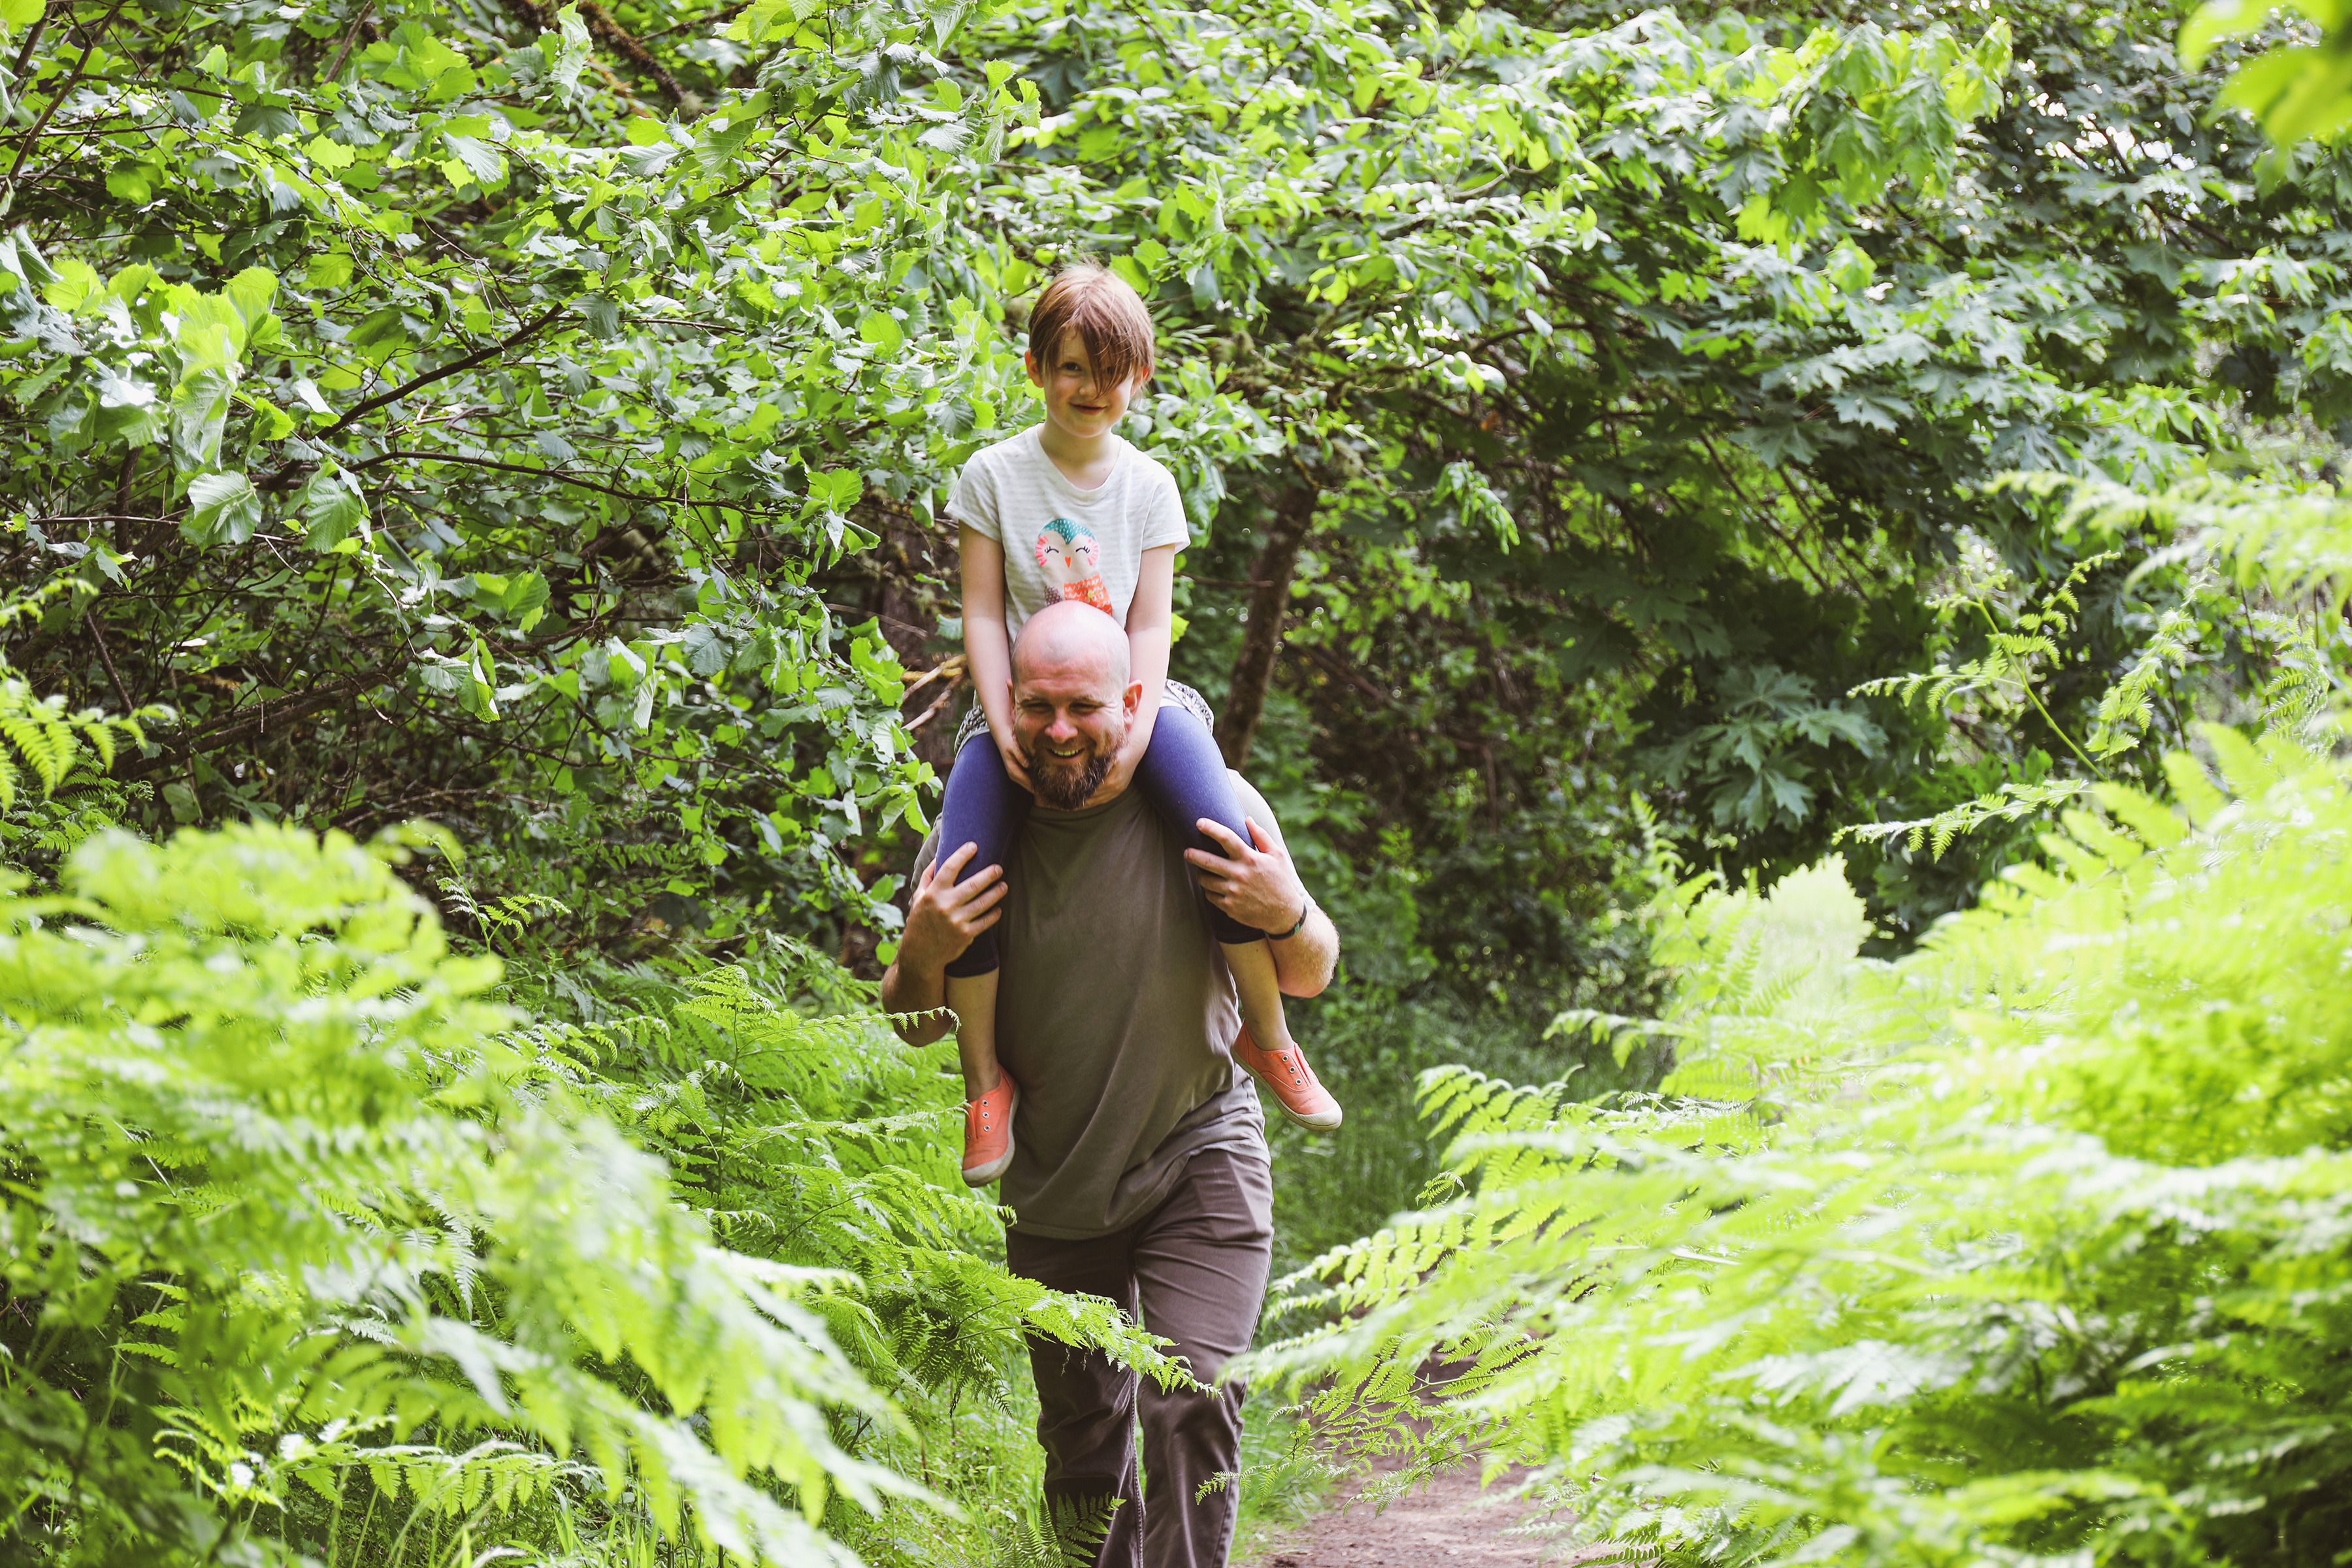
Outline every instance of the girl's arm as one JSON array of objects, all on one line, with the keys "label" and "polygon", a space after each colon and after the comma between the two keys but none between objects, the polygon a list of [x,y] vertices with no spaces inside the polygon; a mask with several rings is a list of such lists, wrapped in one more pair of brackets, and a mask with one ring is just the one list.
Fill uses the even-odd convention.
[{"label": "girl's arm", "polygon": [[1150,742],[1170,662],[1172,626],[1172,595],[1176,547],[1171,544],[1149,549],[1142,556],[1137,587],[1130,603],[1126,629],[1129,646],[1131,682],[1139,682],[1143,688],[1139,709],[1118,763],[1118,777],[1130,777]]},{"label": "girl's arm", "polygon": [[1010,648],[1004,623],[1004,559],[1001,544],[967,525],[960,525],[962,628],[970,673],[992,736],[1012,778],[1026,789],[1031,784],[1013,740],[1012,722]]}]

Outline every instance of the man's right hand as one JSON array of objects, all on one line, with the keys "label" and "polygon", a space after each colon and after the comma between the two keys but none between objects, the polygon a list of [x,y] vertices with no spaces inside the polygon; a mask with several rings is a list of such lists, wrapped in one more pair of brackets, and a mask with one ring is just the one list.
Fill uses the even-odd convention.
[{"label": "man's right hand", "polygon": [[996,924],[1003,913],[998,907],[1007,891],[1001,867],[991,865],[965,878],[961,872],[977,853],[977,846],[969,842],[943,859],[925,868],[908,912],[899,944],[897,964],[913,973],[928,975],[944,973],[946,965],[962,954],[977,936]]}]

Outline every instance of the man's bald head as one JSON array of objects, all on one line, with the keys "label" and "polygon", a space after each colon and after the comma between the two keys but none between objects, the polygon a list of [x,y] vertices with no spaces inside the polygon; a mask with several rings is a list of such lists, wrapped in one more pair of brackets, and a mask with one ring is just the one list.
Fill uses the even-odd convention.
[{"label": "man's bald head", "polygon": [[1013,649],[1013,736],[1041,805],[1071,811],[1088,805],[1105,786],[1140,700],[1140,686],[1131,681],[1126,633],[1109,616],[1085,602],[1064,600],[1047,605],[1025,623]]},{"label": "man's bald head", "polygon": [[1067,677],[1092,676],[1109,693],[1124,689],[1129,678],[1129,651],[1126,634],[1110,616],[1083,601],[1065,600],[1047,605],[1025,622],[1011,653],[1015,690],[1027,679],[1051,671]]}]

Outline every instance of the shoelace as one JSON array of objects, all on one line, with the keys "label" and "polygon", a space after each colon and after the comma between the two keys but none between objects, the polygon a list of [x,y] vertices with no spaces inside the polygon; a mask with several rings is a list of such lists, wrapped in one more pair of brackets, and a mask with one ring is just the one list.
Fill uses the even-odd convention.
[{"label": "shoelace", "polygon": [[1302,1059],[1295,1050],[1287,1049],[1268,1054],[1286,1077],[1292,1087],[1301,1089],[1305,1087],[1307,1079],[1302,1064]]}]

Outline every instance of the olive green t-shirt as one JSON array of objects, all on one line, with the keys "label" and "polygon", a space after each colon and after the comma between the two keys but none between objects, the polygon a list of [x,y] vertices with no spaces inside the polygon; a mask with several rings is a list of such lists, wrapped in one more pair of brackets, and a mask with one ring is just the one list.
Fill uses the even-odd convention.
[{"label": "olive green t-shirt", "polygon": [[1135,789],[1106,804],[1072,813],[1033,807],[1013,849],[998,934],[1002,965],[997,1016],[998,1058],[1022,1092],[1013,1124],[1015,1152],[1000,1191],[1024,1233],[1081,1240],[1115,1231],[1149,1213],[1170,1191],[1187,1160],[1203,1149],[1239,1146],[1266,1152],[1256,1088],[1229,1056],[1241,1025],[1233,984],[1180,843]]}]

